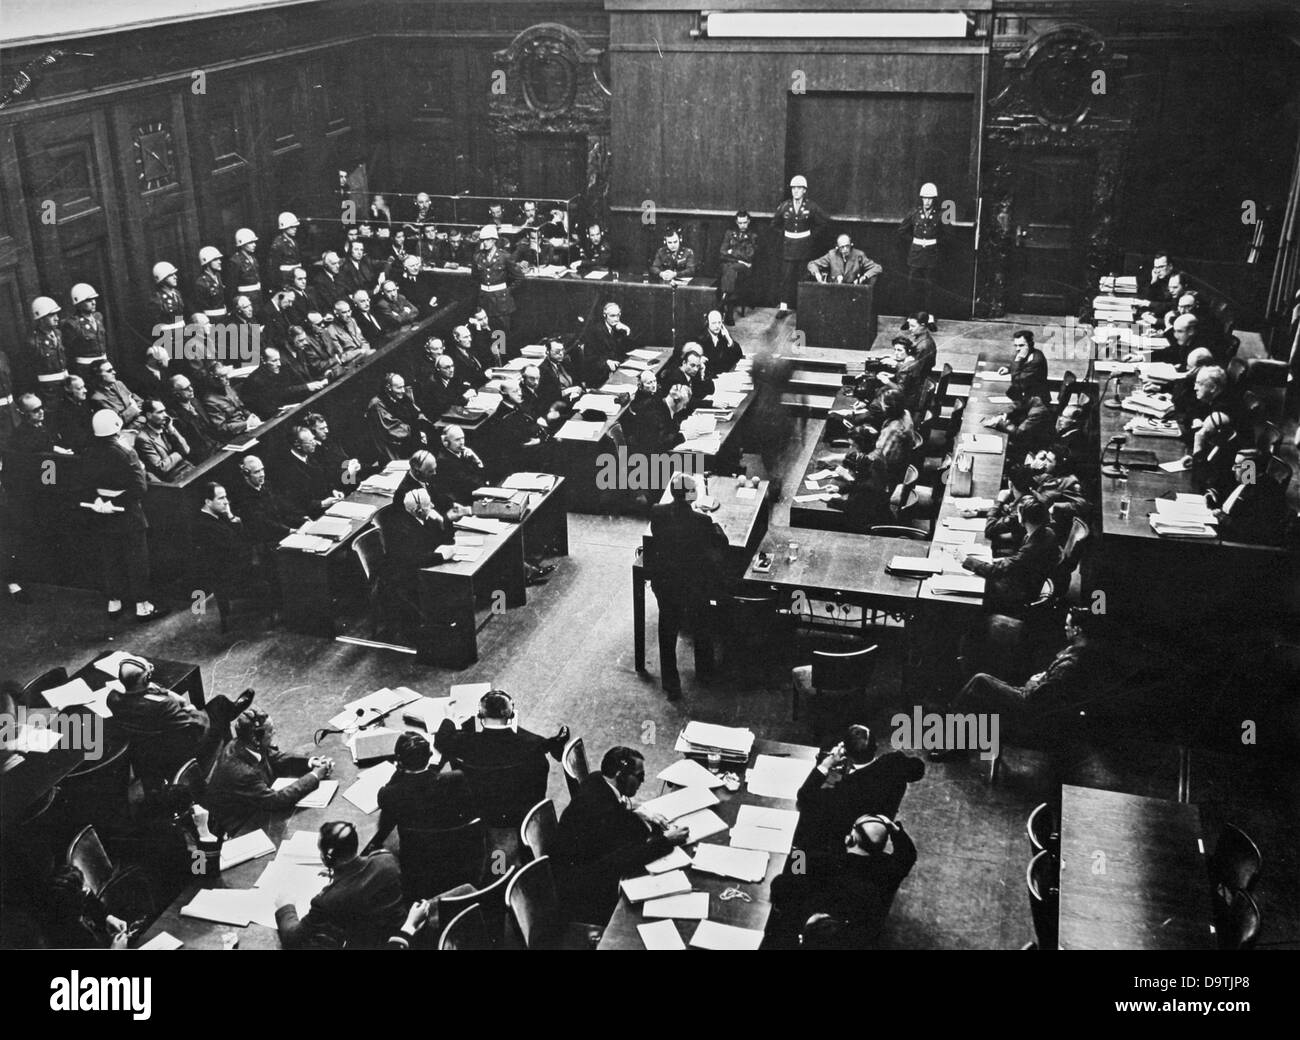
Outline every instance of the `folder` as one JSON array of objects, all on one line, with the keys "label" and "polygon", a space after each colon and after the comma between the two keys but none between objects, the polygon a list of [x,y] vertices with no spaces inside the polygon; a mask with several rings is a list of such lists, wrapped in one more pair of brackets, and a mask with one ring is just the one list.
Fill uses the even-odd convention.
[{"label": "folder", "polygon": [[685,873],[681,869],[660,874],[653,874],[631,879],[623,880],[620,884],[623,892],[629,901],[634,903],[690,891],[692,886]]}]

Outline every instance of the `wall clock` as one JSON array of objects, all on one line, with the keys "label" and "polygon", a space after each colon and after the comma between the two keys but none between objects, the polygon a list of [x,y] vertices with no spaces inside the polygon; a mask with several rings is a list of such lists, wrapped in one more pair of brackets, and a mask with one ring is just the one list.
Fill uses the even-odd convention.
[{"label": "wall clock", "polygon": [[175,159],[170,130],[159,121],[139,126],[136,131],[135,148],[135,158],[139,183],[143,191],[152,191],[175,182]]}]

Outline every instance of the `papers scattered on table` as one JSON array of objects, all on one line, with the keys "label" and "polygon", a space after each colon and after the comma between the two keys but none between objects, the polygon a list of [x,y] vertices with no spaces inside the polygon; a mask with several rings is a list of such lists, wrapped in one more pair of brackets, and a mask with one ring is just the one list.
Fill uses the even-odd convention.
[{"label": "papers scattered on table", "polygon": [[282,841],[277,852],[276,862],[282,861],[311,866],[320,869],[321,865],[318,847],[318,833],[313,830],[298,830]]},{"label": "papers scattered on table", "polygon": [[753,883],[761,882],[765,877],[769,866],[769,853],[763,850],[732,847],[719,844],[705,843],[698,847],[692,864],[693,868],[706,873]]},{"label": "papers scattered on table", "polygon": [[886,567],[890,573],[913,575],[929,575],[936,574],[944,570],[944,565],[941,559],[913,557],[894,556]]},{"label": "papers scattered on table", "polygon": [[961,440],[958,450],[976,454],[1002,454],[1004,449],[1002,438],[994,434],[965,434]]},{"label": "papers scattered on table", "polygon": [[223,871],[243,863],[276,852],[276,847],[264,830],[259,829],[227,840],[221,845],[220,866]]},{"label": "papers scattered on table", "polygon": [[686,787],[645,802],[642,807],[644,811],[660,815],[670,821],[717,804],[719,799],[709,788],[702,787]]},{"label": "papers scattered on table", "polygon": [[377,797],[379,789],[389,781],[395,772],[395,762],[386,761],[362,771],[359,775],[358,780],[344,792],[344,797],[364,813],[369,814],[374,812],[378,809]]},{"label": "papers scattered on table", "polygon": [[510,525],[496,518],[471,516],[465,516],[455,521],[455,528],[458,530],[487,535],[495,535],[507,530]]},{"label": "papers scattered on table", "polygon": [[705,920],[700,923],[690,941],[691,947],[713,950],[758,950],[764,938],[763,931],[741,928],[712,921]]},{"label": "papers scattered on table", "polygon": [[601,280],[607,278],[609,274],[609,271],[604,269],[593,269],[583,277],[587,280]]},{"label": "papers scattered on table", "polygon": [[709,893],[704,891],[684,893],[646,901],[642,908],[643,915],[652,918],[667,918],[703,920],[708,918],[709,908]]},{"label": "papers scattered on table", "polygon": [[690,721],[679,736],[676,750],[696,754],[706,754],[710,751],[718,751],[725,757],[737,757],[747,759],[752,749],[755,738],[753,731],[744,727],[731,727],[695,721]]},{"label": "papers scattered on table", "polygon": [[729,834],[729,842],[732,847],[762,850],[767,852],[788,853],[792,846],[799,815],[798,811],[778,809],[742,804],[739,809],[736,823]]},{"label": "papers scattered on table", "polygon": [[1143,379],[1160,382],[1175,382],[1187,374],[1181,371],[1173,364],[1166,362],[1149,362],[1136,365],[1137,370]]},{"label": "papers scattered on table", "polygon": [[218,923],[245,927],[256,917],[264,917],[270,900],[269,894],[261,889],[210,889],[199,889],[189,904],[181,908],[180,913],[184,916]]},{"label": "papers scattered on table", "polygon": [[595,442],[599,440],[603,433],[605,424],[600,422],[594,422],[577,419],[570,419],[561,427],[556,436],[561,439]]},{"label": "papers scattered on table", "polygon": [[60,711],[66,711],[69,707],[85,706],[104,719],[112,716],[107,704],[107,699],[112,683],[98,690],[92,690],[83,678],[79,677],[65,684],[43,691],[42,696],[49,706]]},{"label": "papers scattered on table", "polygon": [[659,773],[656,779],[682,787],[701,787],[710,789],[722,786],[723,781],[721,777],[711,772],[694,760],[689,758],[676,761]]},{"label": "papers scattered on table", "polygon": [[367,521],[377,511],[378,505],[344,500],[336,503],[327,510],[326,516],[346,518],[361,521]]},{"label": "papers scattered on table", "polygon": [[679,452],[694,452],[707,455],[717,455],[721,449],[721,435],[717,433],[711,433],[689,439],[672,450]]},{"label": "papers scattered on table", "polygon": [[798,503],[806,503],[818,501],[828,501],[833,497],[833,493],[829,492],[822,492],[795,496],[794,501]]},{"label": "papers scattered on table", "polygon": [[1134,436],[1147,437],[1180,438],[1182,434],[1181,429],[1177,421],[1173,419],[1162,419],[1140,414],[1125,424],[1125,429]]},{"label": "papers scattered on table", "polygon": [[615,398],[609,395],[592,393],[585,393],[579,398],[574,407],[578,413],[588,409],[593,409],[601,411],[610,416],[617,414],[621,408]]},{"label": "papers scattered on table", "polygon": [[139,948],[139,950],[158,951],[169,951],[178,949],[183,946],[183,942],[164,930]]},{"label": "papers scattered on table", "polygon": [[550,490],[554,485],[556,479],[553,475],[542,473],[522,472],[512,474],[504,479],[501,483],[502,488],[535,492],[545,492]]},{"label": "papers scattered on table", "polygon": [[1191,460],[1187,457],[1181,457],[1179,458],[1159,465],[1160,470],[1167,473],[1176,473],[1183,472],[1191,468]]},{"label": "papers scattered on table", "polygon": [[359,486],[358,490],[367,493],[392,496],[400,485],[406,473],[401,471],[386,472],[368,477]]},{"label": "papers scattered on table", "polygon": [[621,887],[629,902],[642,902],[646,900],[691,891],[691,885],[685,873],[681,869],[661,874],[654,874],[621,881]]},{"label": "papers scattered on table", "polygon": [[[1099,281],[1099,286],[1102,292],[1136,295],[1138,288],[1136,276],[1102,275]],[[1140,301],[1131,301],[1135,303]]]},{"label": "papers scattered on table", "polygon": [[337,541],[346,537],[352,532],[352,522],[345,517],[333,516],[324,516],[307,524],[300,533],[306,536],[322,538]]},{"label": "papers scattered on table", "polygon": [[108,654],[94,662],[94,666],[114,680],[119,678],[120,665],[124,659],[139,657],[137,655],[127,651],[117,651]]},{"label": "papers scattered on table", "polygon": [[[321,780],[316,789],[303,797],[296,803],[296,807],[309,809],[326,808],[330,803],[339,786],[339,781],[331,779]],[[274,779],[273,790],[280,790],[289,786],[296,781],[292,778],[283,777]]]},{"label": "papers scattered on table", "polygon": [[1215,527],[1218,521],[1213,511],[1207,506],[1203,497],[1195,494],[1179,494],[1176,500],[1155,499],[1156,510],[1149,518],[1150,527],[1161,537],[1204,539],[1217,538]]},{"label": "papers scattered on table", "polygon": [[649,923],[638,924],[637,929],[645,948],[653,951],[684,950],[687,949],[676,927],[671,920],[660,920]]},{"label": "papers scattered on table", "polygon": [[60,732],[45,725],[26,723],[11,731],[8,726],[2,727],[6,737],[0,745],[4,750],[23,754],[46,753],[58,747],[62,738]]},{"label": "papers scattered on table", "polygon": [[982,597],[985,590],[985,579],[977,575],[947,572],[929,578],[925,586],[932,595],[964,597]]},{"label": "papers scattered on table", "polygon": [[280,548],[317,553],[328,553],[337,542],[329,538],[295,532],[285,537],[279,544]]},{"label": "papers scattered on table", "polygon": [[645,868],[649,874],[659,874],[674,870],[686,868],[692,865],[692,858],[681,846],[677,846],[667,855],[646,864]]},{"label": "papers scattered on table", "polygon": [[367,725],[394,710],[419,699],[420,695],[406,687],[400,687],[395,690],[385,687],[347,703],[343,710],[329,720],[329,728],[342,730]]},{"label": "papers scattered on table", "polygon": [[694,844],[715,834],[725,832],[729,826],[715,813],[709,809],[704,810],[681,817],[674,821],[674,825],[688,828],[688,839],[687,844]]},{"label": "papers scattered on table", "polygon": [[799,759],[758,754],[754,766],[747,772],[746,785],[749,792],[756,795],[793,800],[816,763],[810,759]]}]

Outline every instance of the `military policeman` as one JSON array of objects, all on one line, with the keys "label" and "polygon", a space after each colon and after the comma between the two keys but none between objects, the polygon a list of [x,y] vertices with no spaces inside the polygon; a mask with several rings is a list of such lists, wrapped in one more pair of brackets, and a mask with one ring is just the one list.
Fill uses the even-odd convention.
[{"label": "military policeman", "polygon": [[235,252],[230,258],[225,272],[226,292],[228,300],[232,301],[238,295],[248,296],[255,309],[261,305],[263,298],[261,279],[256,253],[257,236],[250,228],[239,228],[235,235]]},{"label": "military policeman", "polygon": [[178,357],[185,324],[185,304],[177,288],[178,269],[169,261],[159,261],[153,266],[152,273],[155,286],[149,302],[150,329],[149,334],[154,342],[167,347],[173,357]]},{"label": "military policeman", "polygon": [[512,287],[525,276],[524,271],[514,259],[498,247],[498,232],[494,225],[488,224],[481,229],[479,237],[479,250],[473,259],[473,270],[478,289],[477,304],[485,310],[493,327],[509,333],[513,314],[516,308],[511,291]]},{"label": "military policeman", "polygon": [[27,385],[36,389],[48,406],[55,406],[59,396],[56,391],[68,376],[65,350],[59,324],[60,307],[54,299],[41,295],[32,301],[33,328],[29,337],[28,378]]},{"label": "military policeman", "polygon": [[63,339],[66,352],[76,363],[78,374],[89,375],[92,365],[107,358],[107,330],[104,318],[97,308],[98,294],[94,288],[86,283],[78,283],[71,288],[70,296],[75,312],[63,325]]},{"label": "military policeman", "polygon": [[784,317],[791,308],[791,304],[797,305],[797,284],[814,252],[813,233],[829,223],[829,218],[816,203],[807,198],[807,179],[801,175],[795,175],[790,182],[791,198],[783,200],[776,208],[772,224],[782,235],[783,270],[778,317]]},{"label": "military policeman", "polygon": [[725,233],[720,249],[721,273],[719,289],[719,302],[722,303],[726,325],[735,324],[734,310],[740,282],[752,269],[757,247],[757,236],[750,226],[750,214],[744,210],[739,210],[735,217],[736,226]]},{"label": "military policeman", "polygon": [[298,218],[292,213],[287,211],[279,214],[278,221],[278,234],[273,240],[269,250],[269,273],[273,286],[278,287],[288,285],[292,280],[294,270],[301,264],[300,251],[296,238],[299,226]]},{"label": "military policeman", "polygon": [[693,278],[696,270],[696,260],[692,249],[683,245],[680,230],[672,227],[665,236],[664,243],[657,252],[651,264],[651,273],[665,282],[670,282],[676,279],[688,279]]},{"label": "military policeman", "polygon": [[933,275],[938,262],[938,249],[943,226],[937,201],[938,192],[935,184],[927,182],[920,187],[918,204],[904,217],[899,226],[899,234],[907,246],[908,282],[908,313],[920,310],[932,311]]},{"label": "military policeman", "polygon": [[194,303],[197,309],[212,320],[217,321],[227,316],[223,285],[221,276],[222,256],[219,250],[212,246],[205,246],[200,250],[199,261],[201,270],[194,283]]}]

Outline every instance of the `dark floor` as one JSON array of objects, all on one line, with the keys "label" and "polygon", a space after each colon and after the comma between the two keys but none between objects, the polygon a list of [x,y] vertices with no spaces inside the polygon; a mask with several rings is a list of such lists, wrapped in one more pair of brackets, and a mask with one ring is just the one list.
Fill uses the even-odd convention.
[{"label": "dark floor", "polygon": [[[216,616],[181,612],[149,627],[107,622],[98,594],[36,586],[31,608],[0,603],[0,674],[25,679],[55,664],[80,664],[95,652],[117,648],[201,663],[208,692],[233,694],[250,685],[276,721],[282,747],[306,740],[345,700],[379,687],[405,685],[429,694],[445,691],[447,684],[489,679],[515,696],[525,726],[545,733],[567,722],[596,759],[613,742],[642,747],[650,776],[673,760],[672,742],[686,718],[747,725],[763,737],[809,742],[806,724],[791,722],[790,678],[786,662],[729,671],[705,687],[694,680],[685,645],[680,653],[686,697],[674,705],[658,689],[653,596],[648,597],[649,675],[633,670],[629,565],[643,526],[639,519],[571,516],[571,551],[545,587],[530,590],[528,605],[493,620],[480,637],[481,661],[462,674],[419,665],[413,657],[253,626],[221,636]],[[978,759],[931,764],[924,780],[912,787],[901,810],[920,852],[918,865],[899,893],[884,940],[896,948],[1017,948],[1033,938],[1024,880],[1029,853],[1024,820],[1038,802],[1055,797],[1064,782],[1172,799],[1178,794],[1178,747],[1123,733],[1101,745],[1047,753],[1010,747],[995,785],[988,784]],[[1200,805],[1208,845],[1224,821],[1236,822],[1257,840],[1266,861],[1257,892],[1264,917],[1259,946],[1300,948],[1300,770],[1294,754],[1278,759],[1245,745],[1235,754],[1193,751],[1190,800]],[[1012,324],[948,322],[937,336],[941,360],[985,352],[1009,358]],[[741,319],[736,334],[749,351],[783,347],[793,326],[760,310]],[[821,431],[820,420],[792,424],[780,469],[802,465]],[[888,664],[878,673],[876,725],[885,724],[897,701],[897,668]],[[558,770],[552,771],[551,794],[560,808],[568,802]],[[773,522],[785,523],[789,492],[774,510]],[[1295,699],[1296,690],[1275,690],[1274,697]],[[882,319],[882,341],[897,323]],[[1053,376],[1066,366],[1053,361]]]}]

